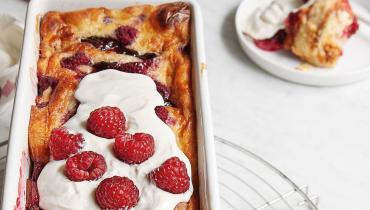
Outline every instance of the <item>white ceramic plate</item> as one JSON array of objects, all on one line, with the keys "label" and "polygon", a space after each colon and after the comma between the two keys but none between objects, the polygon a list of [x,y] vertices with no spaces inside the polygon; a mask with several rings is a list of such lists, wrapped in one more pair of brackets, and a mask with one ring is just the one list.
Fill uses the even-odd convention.
[{"label": "white ceramic plate", "polygon": [[[268,72],[279,77],[294,82],[307,85],[322,86],[342,85],[362,80],[370,76],[370,24],[360,20],[360,30],[348,41],[344,47],[344,54],[339,61],[335,68],[329,68],[329,69],[313,67],[306,71],[297,70],[297,68],[302,62],[296,57],[287,51],[271,52],[263,51],[255,46],[251,38],[245,36],[243,33],[244,28],[247,23],[248,17],[253,13],[255,9],[272,1],[273,0],[261,0],[257,1],[251,0],[243,0],[238,8],[235,19],[236,29],[239,41],[243,49],[246,53],[255,63]],[[356,13],[356,8],[361,8],[370,11],[370,5],[364,1],[357,0],[350,3],[354,6]],[[370,18],[370,13],[362,13],[362,15],[368,15]]]}]

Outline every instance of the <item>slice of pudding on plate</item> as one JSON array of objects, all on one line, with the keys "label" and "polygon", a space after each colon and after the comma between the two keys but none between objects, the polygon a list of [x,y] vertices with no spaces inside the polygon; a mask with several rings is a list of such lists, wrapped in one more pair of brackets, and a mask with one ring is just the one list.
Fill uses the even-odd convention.
[{"label": "slice of pudding on plate", "polygon": [[338,60],[343,54],[342,47],[346,40],[356,33],[359,27],[356,16],[354,14],[348,0],[274,0],[265,9],[258,9],[250,19],[246,28],[245,34],[251,37],[258,48],[269,51],[275,51],[285,49],[290,51],[303,61],[319,67],[334,67]]}]

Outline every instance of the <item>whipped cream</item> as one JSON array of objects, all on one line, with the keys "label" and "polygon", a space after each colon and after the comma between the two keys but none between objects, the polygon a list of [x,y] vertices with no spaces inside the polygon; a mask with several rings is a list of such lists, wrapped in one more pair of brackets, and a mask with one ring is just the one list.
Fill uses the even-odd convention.
[{"label": "whipped cream", "polygon": [[[81,102],[76,114],[64,125],[71,133],[82,133],[85,139],[83,151],[93,151],[103,155],[107,164],[107,172],[98,180],[94,181],[72,182],[64,174],[64,168],[66,160],[55,161],[51,160],[42,171],[37,182],[40,199],[39,206],[45,210],[91,210],[100,209],[95,200],[95,189],[102,180],[116,175],[129,177],[138,188],[140,192],[139,203],[132,209],[149,210],[173,210],[178,203],[189,201],[193,191],[193,186],[186,192],[182,194],[171,194],[158,188],[148,180],[147,174],[159,166],[170,157],[177,156],[185,163],[190,176],[191,166],[189,160],[178,147],[174,133],[166,124],[159,119],[154,110],[155,106],[163,106],[164,102],[161,96],[157,91],[154,81],[149,76],[121,72],[111,69],[88,75],[81,81],[74,96]],[[129,165],[114,157],[113,148],[114,139],[101,138],[90,133],[85,129],[85,125],[91,111],[104,106],[117,106],[124,112],[127,122],[127,132],[133,134],[139,132],[151,134],[155,141],[155,153],[151,158],[139,165]]]},{"label": "whipped cream", "polygon": [[291,12],[295,12],[301,8],[308,7],[313,4],[315,0],[311,0],[305,3],[303,0],[272,0],[270,4],[263,8],[256,9],[248,19],[245,29],[245,33],[255,39],[259,40],[272,38],[278,31],[285,28],[284,22],[285,20]]}]

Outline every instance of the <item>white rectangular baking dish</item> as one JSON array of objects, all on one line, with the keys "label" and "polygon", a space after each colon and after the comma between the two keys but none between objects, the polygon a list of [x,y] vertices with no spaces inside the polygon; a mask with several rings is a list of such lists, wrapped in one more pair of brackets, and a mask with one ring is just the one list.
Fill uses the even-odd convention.
[{"label": "white rectangular baking dish", "polygon": [[[156,4],[174,2],[167,0],[160,1],[150,0],[109,0],[111,1],[97,0],[32,0],[28,7],[26,25],[20,69],[18,78],[16,96],[12,120],[8,153],[2,208],[3,210],[24,209],[25,203],[25,190],[26,180],[29,176],[30,162],[28,150],[28,127],[30,115],[30,109],[34,101],[37,91],[36,65],[38,57],[38,48],[40,40],[39,33],[39,22],[43,14],[50,10],[65,11],[69,11],[92,7],[122,8],[127,6],[139,4]],[[210,106],[209,98],[204,49],[203,30],[203,26],[201,13],[199,5],[194,0],[183,0],[190,4],[192,9],[192,38],[193,84],[195,102],[197,114],[198,152],[201,206],[202,210],[219,210],[219,199],[217,177],[216,163]]]}]

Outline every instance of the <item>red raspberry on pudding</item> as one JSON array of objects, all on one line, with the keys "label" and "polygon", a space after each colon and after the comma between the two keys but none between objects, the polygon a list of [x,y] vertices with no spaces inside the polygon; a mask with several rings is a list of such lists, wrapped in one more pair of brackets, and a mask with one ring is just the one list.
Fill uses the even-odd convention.
[{"label": "red raspberry on pudding", "polygon": [[124,44],[125,45],[129,45],[132,43],[133,43],[137,36],[138,32],[138,30],[137,29],[130,26],[129,26],[123,25],[125,26],[121,26],[115,30],[115,34],[118,40]]},{"label": "red raspberry on pudding", "polygon": [[158,106],[156,107],[155,108],[155,112],[158,117],[164,122],[167,123],[168,117],[169,119],[169,114],[167,109],[163,106]]},{"label": "red raspberry on pudding", "polygon": [[188,175],[185,163],[181,161],[178,157],[172,157],[164,162],[161,166],[154,170],[149,174],[149,177],[154,184],[159,188],[163,190],[174,194],[178,194],[186,192],[190,186],[190,179]]},{"label": "red raspberry on pudding", "polygon": [[75,155],[67,159],[65,167],[65,174],[69,180],[77,182],[83,181],[87,181],[96,180],[100,178],[105,173],[107,168],[105,160],[103,156],[94,152],[90,151],[85,151]]},{"label": "red raspberry on pudding", "polygon": [[92,133],[100,137],[107,138],[113,138],[124,133],[125,129],[125,124],[126,120],[124,115],[123,113],[119,108],[115,107],[106,106],[97,109],[91,112],[89,117],[87,121],[87,130]]},{"label": "red raspberry on pudding", "polygon": [[62,128],[57,128],[53,130],[50,137],[49,144],[50,153],[54,160],[60,160],[68,158],[71,155],[76,153],[82,148],[84,140],[82,134],[70,134],[67,129],[66,130],[63,126]]},{"label": "red raspberry on pudding", "polygon": [[151,157],[154,153],[154,141],[153,137],[149,134],[143,133],[137,133],[133,135],[126,133],[115,138],[114,151],[117,158],[126,163],[131,164],[139,164],[145,161]]},{"label": "red raspberry on pudding", "polygon": [[139,197],[139,191],[133,182],[133,181],[126,177],[114,176],[113,177],[105,179],[99,184],[95,193],[95,197],[98,204],[102,209],[129,209],[133,207],[138,203]]}]

